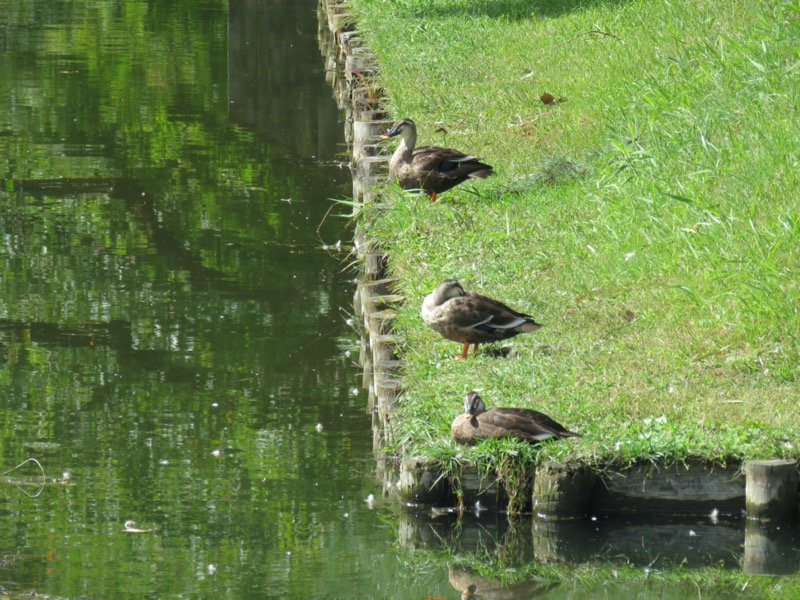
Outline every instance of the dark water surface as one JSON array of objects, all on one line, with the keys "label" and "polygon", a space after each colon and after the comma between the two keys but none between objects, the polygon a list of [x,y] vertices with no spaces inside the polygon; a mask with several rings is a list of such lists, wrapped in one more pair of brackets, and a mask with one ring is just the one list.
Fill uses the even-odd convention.
[{"label": "dark water surface", "polygon": [[[365,505],[367,494],[376,492],[368,416],[355,362],[357,338],[345,323],[350,311],[354,272],[344,271],[345,253],[324,248],[352,237],[345,220],[330,215],[331,199],[349,195],[351,174],[338,164],[344,152],[342,119],[324,77],[314,0],[226,1],[0,0],[0,462],[4,471],[33,456],[42,464],[48,483],[40,490],[32,462],[8,475],[0,492],[0,591],[31,591],[61,597],[102,598],[139,597],[275,598],[374,597],[395,586],[398,569],[383,516]],[[129,518],[144,532],[122,532]]]},{"label": "dark water surface", "polygon": [[[351,232],[330,199],[351,195],[342,119],[325,78],[317,41],[317,0],[124,0],[0,0],[0,470],[10,470],[0,485],[0,598],[31,593],[63,598],[458,598],[470,576],[446,565],[458,554],[513,565],[546,555],[558,561],[573,554],[525,521],[512,533],[501,514],[463,522],[369,507],[366,497],[380,494],[361,374],[355,364],[358,338],[348,325],[355,273],[345,268]],[[609,598],[696,598],[695,586],[581,584],[534,581],[498,597]],[[663,549],[615,546],[596,528],[579,531],[574,545],[649,570]],[[739,565],[743,532],[694,528],[720,542],[696,551],[698,564]],[[656,534],[677,541],[679,563],[687,528]]]}]

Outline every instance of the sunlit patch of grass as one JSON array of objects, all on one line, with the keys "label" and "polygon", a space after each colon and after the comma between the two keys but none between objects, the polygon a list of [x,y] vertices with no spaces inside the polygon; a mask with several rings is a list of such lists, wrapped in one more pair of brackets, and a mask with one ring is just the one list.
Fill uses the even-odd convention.
[{"label": "sunlit patch of grass", "polygon": [[[566,3],[482,2],[407,0],[390,3],[357,0],[359,20],[380,62],[387,105],[395,115],[415,118],[422,143],[449,145],[480,156],[498,172],[492,179],[463,184],[432,202],[390,189],[382,213],[369,215],[372,233],[391,254],[393,274],[400,277],[406,301],[397,318],[406,364],[400,443],[434,455],[457,453],[475,465],[491,460],[498,448],[489,442],[472,449],[457,449],[449,439],[449,424],[459,412],[464,392],[479,388],[489,405],[526,406],[544,411],[585,437],[529,449],[531,460],[577,458],[594,463],[700,459],[721,460],[775,456],[800,457],[798,386],[800,367],[800,130],[797,126],[800,31],[789,4],[698,0]],[[507,342],[512,355],[502,359],[482,351],[465,361],[451,361],[460,348],[427,329],[418,317],[422,300],[442,278],[451,278],[531,314],[545,327]],[[539,100],[544,91],[564,100],[551,105]]]}]

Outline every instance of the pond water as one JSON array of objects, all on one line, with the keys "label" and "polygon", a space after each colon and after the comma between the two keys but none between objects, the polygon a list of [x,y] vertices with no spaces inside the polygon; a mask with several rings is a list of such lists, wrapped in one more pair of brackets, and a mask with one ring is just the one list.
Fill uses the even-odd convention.
[{"label": "pond water", "polygon": [[[355,273],[347,268],[346,251],[335,247],[353,236],[330,198],[346,198],[352,182],[345,161],[342,118],[326,84],[318,45],[315,1],[231,2],[218,1],[2,0],[0,4],[0,343],[0,444],[3,471],[34,457],[43,467],[47,483],[39,487],[39,469],[31,462],[8,474],[0,494],[0,589],[87,598],[160,597],[266,598],[347,596],[358,586],[371,596],[393,541],[381,516],[364,502],[369,493],[378,493],[366,404],[355,362],[358,338],[348,326]],[[139,531],[123,531],[129,519]]]},{"label": "pond water", "polygon": [[[381,500],[365,396],[356,364],[358,338],[347,324],[354,287],[346,245],[352,233],[333,200],[351,194],[342,119],[327,85],[317,44],[316,1],[0,0],[0,466],[6,473],[0,493],[0,594],[92,598],[459,598],[446,557],[463,551],[504,557],[514,564],[530,555],[531,522],[519,526],[520,539],[511,536],[501,517],[484,516],[472,545],[460,535],[473,531],[468,524],[402,513]],[[589,597],[593,592],[574,586],[554,587],[536,582],[516,596]],[[378,497],[377,508],[365,502],[370,493]]]}]

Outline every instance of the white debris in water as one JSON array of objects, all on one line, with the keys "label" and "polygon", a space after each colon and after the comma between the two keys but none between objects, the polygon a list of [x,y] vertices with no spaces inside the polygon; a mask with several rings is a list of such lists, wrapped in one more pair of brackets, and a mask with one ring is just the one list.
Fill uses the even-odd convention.
[{"label": "white debris in water", "polygon": [[136,521],[132,520],[126,520],[124,524],[124,528],[123,532],[128,533],[148,533],[154,531],[151,529],[140,529]]},{"label": "white debris in water", "polygon": [[713,525],[714,524],[718,524],[719,520],[719,510],[716,508],[709,513],[709,518]]},{"label": "white debris in water", "polygon": [[688,534],[689,534],[690,537],[694,537],[698,535],[697,534],[694,530],[689,530]]},{"label": "white debris in water", "polygon": [[315,427],[316,431],[318,432],[322,432],[323,430],[323,426],[321,423],[317,423]]}]

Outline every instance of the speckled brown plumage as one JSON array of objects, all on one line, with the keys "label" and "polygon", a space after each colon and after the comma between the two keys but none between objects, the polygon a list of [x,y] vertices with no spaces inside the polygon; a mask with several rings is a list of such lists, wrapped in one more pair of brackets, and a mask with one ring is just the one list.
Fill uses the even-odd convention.
[{"label": "speckled brown plumage", "polygon": [[471,178],[483,179],[493,174],[493,169],[490,165],[483,163],[477,158],[451,148],[432,146],[415,147],[417,135],[415,123],[409,119],[398,120],[381,138],[386,139],[400,135],[402,140],[390,160],[389,171],[390,176],[395,179],[403,189],[422,189],[435,202],[438,193],[442,193]]},{"label": "speckled brown plumage", "polygon": [[422,306],[421,315],[424,322],[447,339],[464,344],[463,352],[458,358],[466,358],[471,343],[477,353],[477,344],[505,340],[522,333],[532,332],[541,327],[530,315],[516,311],[499,301],[473,292],[465,291],[458,281],[450,279],[440,282],[434,291],[425,298]]},{"label": "speckled brown plumage", "polygon": [[568,437],[582,437],[578,434],[570,431],[548,416],[538,411],[522,408],[493,408],[487,410],[483,399],[475,392],[469,392],[466,397],[464,405],[465,412],[454,419],[451,428],[451,434],[454,440],[462,444],[471,445],[482,439],[511,437],[535,443],[550,439],[558,439]]}]

